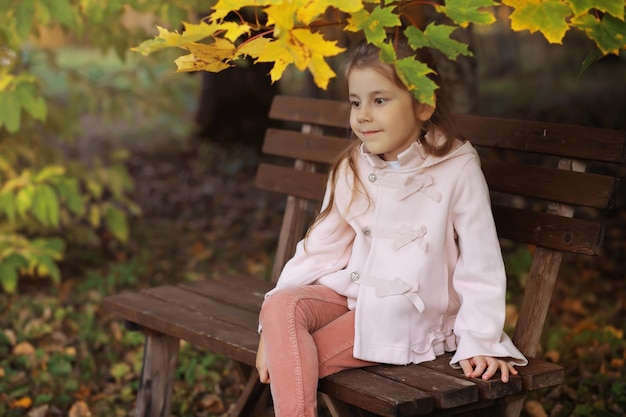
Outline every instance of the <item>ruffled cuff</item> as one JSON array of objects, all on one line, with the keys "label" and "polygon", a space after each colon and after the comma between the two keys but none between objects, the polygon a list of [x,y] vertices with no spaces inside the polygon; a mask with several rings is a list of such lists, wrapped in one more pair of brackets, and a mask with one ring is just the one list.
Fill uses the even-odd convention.
[{"label": "ruffled cuff", "polygon": [[449,364],[456,369],[460,368],[458,362],[465,359],[469,359],[476,356],[488,356],[500,358],[509,358],[509,363],[516,366],[524,366],[528,364],[528,360],[515,346],[506,333],[502,332],[500,340],[496,342],[482,339],[476,337],[469,332],[461,332],[456,334],[457,338],[457,349]]}]

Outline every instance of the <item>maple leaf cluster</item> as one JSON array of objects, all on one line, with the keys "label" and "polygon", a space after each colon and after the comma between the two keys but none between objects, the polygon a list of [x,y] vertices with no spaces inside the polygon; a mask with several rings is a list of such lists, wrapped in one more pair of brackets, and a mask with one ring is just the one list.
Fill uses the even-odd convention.
[{"label": "maple leaf cluster", "polygon": [[[444,5],[433,2],[422,2],[448,18],[449,24],[430,23],[424,28],[403,23],[401,17],[406,16],[406,7],[416,1],[408,0],[218,0],[208,17],[197,24],[185,23],[183,32],[169,31],[160,27],[157,36],[133,49],[146,54],[165,48],[178,47],[189,52],[175,60],[179,72],[200,71],[218,72],[233,66],[246,57],[250,57],[254,63],[274,63],[269,75],[273,83],[279,80],[291,64],[301,71],[310,71],[317,86],[325,90],[335,74],[326,60],[345,51],[335,39],[327,39],[326,27],[337,27],[343,32],[356,32],[381,49],[381,58],[394,66],[407,87],[420,101],[432,104],[437,86],[427,75],[433,71],[427,65],[412,58],[397,59],[392,46],[387,43],[388,33],[402,33],[407,37],[412,48],[430,47],[441,51],[447,58],[454,60],[460,55],[472,55],[467,45],[452,38],[453,31],[471,24],[489,25],[495,23],[495,7],[508,7],[512,9],[510,16],[511,30],[519,31],[541,32],[550,43],[560,43],[568,30],[574,28],[584,31],[596,44],[601,56],[626,49],[625,0],[503,0],[497,3],[492,0],[447,0]],[[244,18],[245,11],[253,12],[253,18]]]}]

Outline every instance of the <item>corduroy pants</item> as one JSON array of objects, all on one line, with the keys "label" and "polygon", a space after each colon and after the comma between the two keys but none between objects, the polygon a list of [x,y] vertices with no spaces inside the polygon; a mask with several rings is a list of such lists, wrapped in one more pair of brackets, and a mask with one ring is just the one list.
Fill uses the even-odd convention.
[{"label": "corduroy pants", "polygon": [[352,358],[354,338],[354,311],[348,310],[346,298],[321,285],[310,285],[301,287],[289,288],[278,291],[265,300],[262,307],[260,317],[270,379],[270,385],[276,417],[315,417],[317,412],[317,389],[318,379],[346,369],[368,366],[374,363]]}]

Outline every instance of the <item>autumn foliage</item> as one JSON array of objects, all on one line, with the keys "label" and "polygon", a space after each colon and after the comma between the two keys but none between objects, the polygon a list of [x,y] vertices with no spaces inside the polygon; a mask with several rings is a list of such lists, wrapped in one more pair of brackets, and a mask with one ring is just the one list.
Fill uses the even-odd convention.
[{"label": "autumn foliage", "polygon": [[[372,43],[380,47],[382,59],[394,65],[408,87],[420,101],[432,102],[434,90],[438,87],[427,76],[433,69],[412,58],[397,59],[392,43],[386,42],[387,34],[405,34],[412,48],[432,47],[439,50],[452,61],[460,55],[471,55],[467,45],[452,38],[452,34],[459,28],[464,28],[471,24],[488,25],[495,22],[495,8],[510,7],[510,24],[514,31],[540,32],[551,43],[561,43],[566,33],[572,29],[582,30],[597,45],[598,53],[589,58],[590,62],[605,54],[617,54],[626,47],[626,27],[623,1],[515,0],[504,0],[500,3],[489,0],[447,0],[444,6],[433,1],[347,0],[330,1],[292,0],[219,0],[206,19],[196,24],[184,22],[184,30],[180,32],[159,28],[158,36],[142,43],[135,49],[145,55],[164,48],[177,47],[189,52],[175,60],[178,71],[205,71],[218,72],[237,64],[238,60],[249,56],[255,63],[266,62],[274,64],[270,74],[272,82],[279,80],[288,66],[293,65],[300,71],[309,70],[317,86],[325,89],[335,73],[326,60],[345,51],[338,43],[338,39],[329,39],[323,29],[333,25],[345,32],[359,33]],[[406,13],[406,8],[417,3],[434,8],[436,12],[447,17],[445,24],[432,22],[423,28]],[[245,8],[254,8],[254,19],[245,19],[242,14]]]}]

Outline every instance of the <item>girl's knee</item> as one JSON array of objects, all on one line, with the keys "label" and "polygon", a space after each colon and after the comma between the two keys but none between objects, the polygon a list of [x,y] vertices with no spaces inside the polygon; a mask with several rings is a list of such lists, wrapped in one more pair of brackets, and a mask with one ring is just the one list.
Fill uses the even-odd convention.
[{"label": "girl's knee", "polygon": [[295,301],[301,297],[299,288],[295,288],[286,288],[274,293],[263,301],[260,314],[260,319],[263,324],[264,317],[270,316],[277,317],[285,316]]}]

